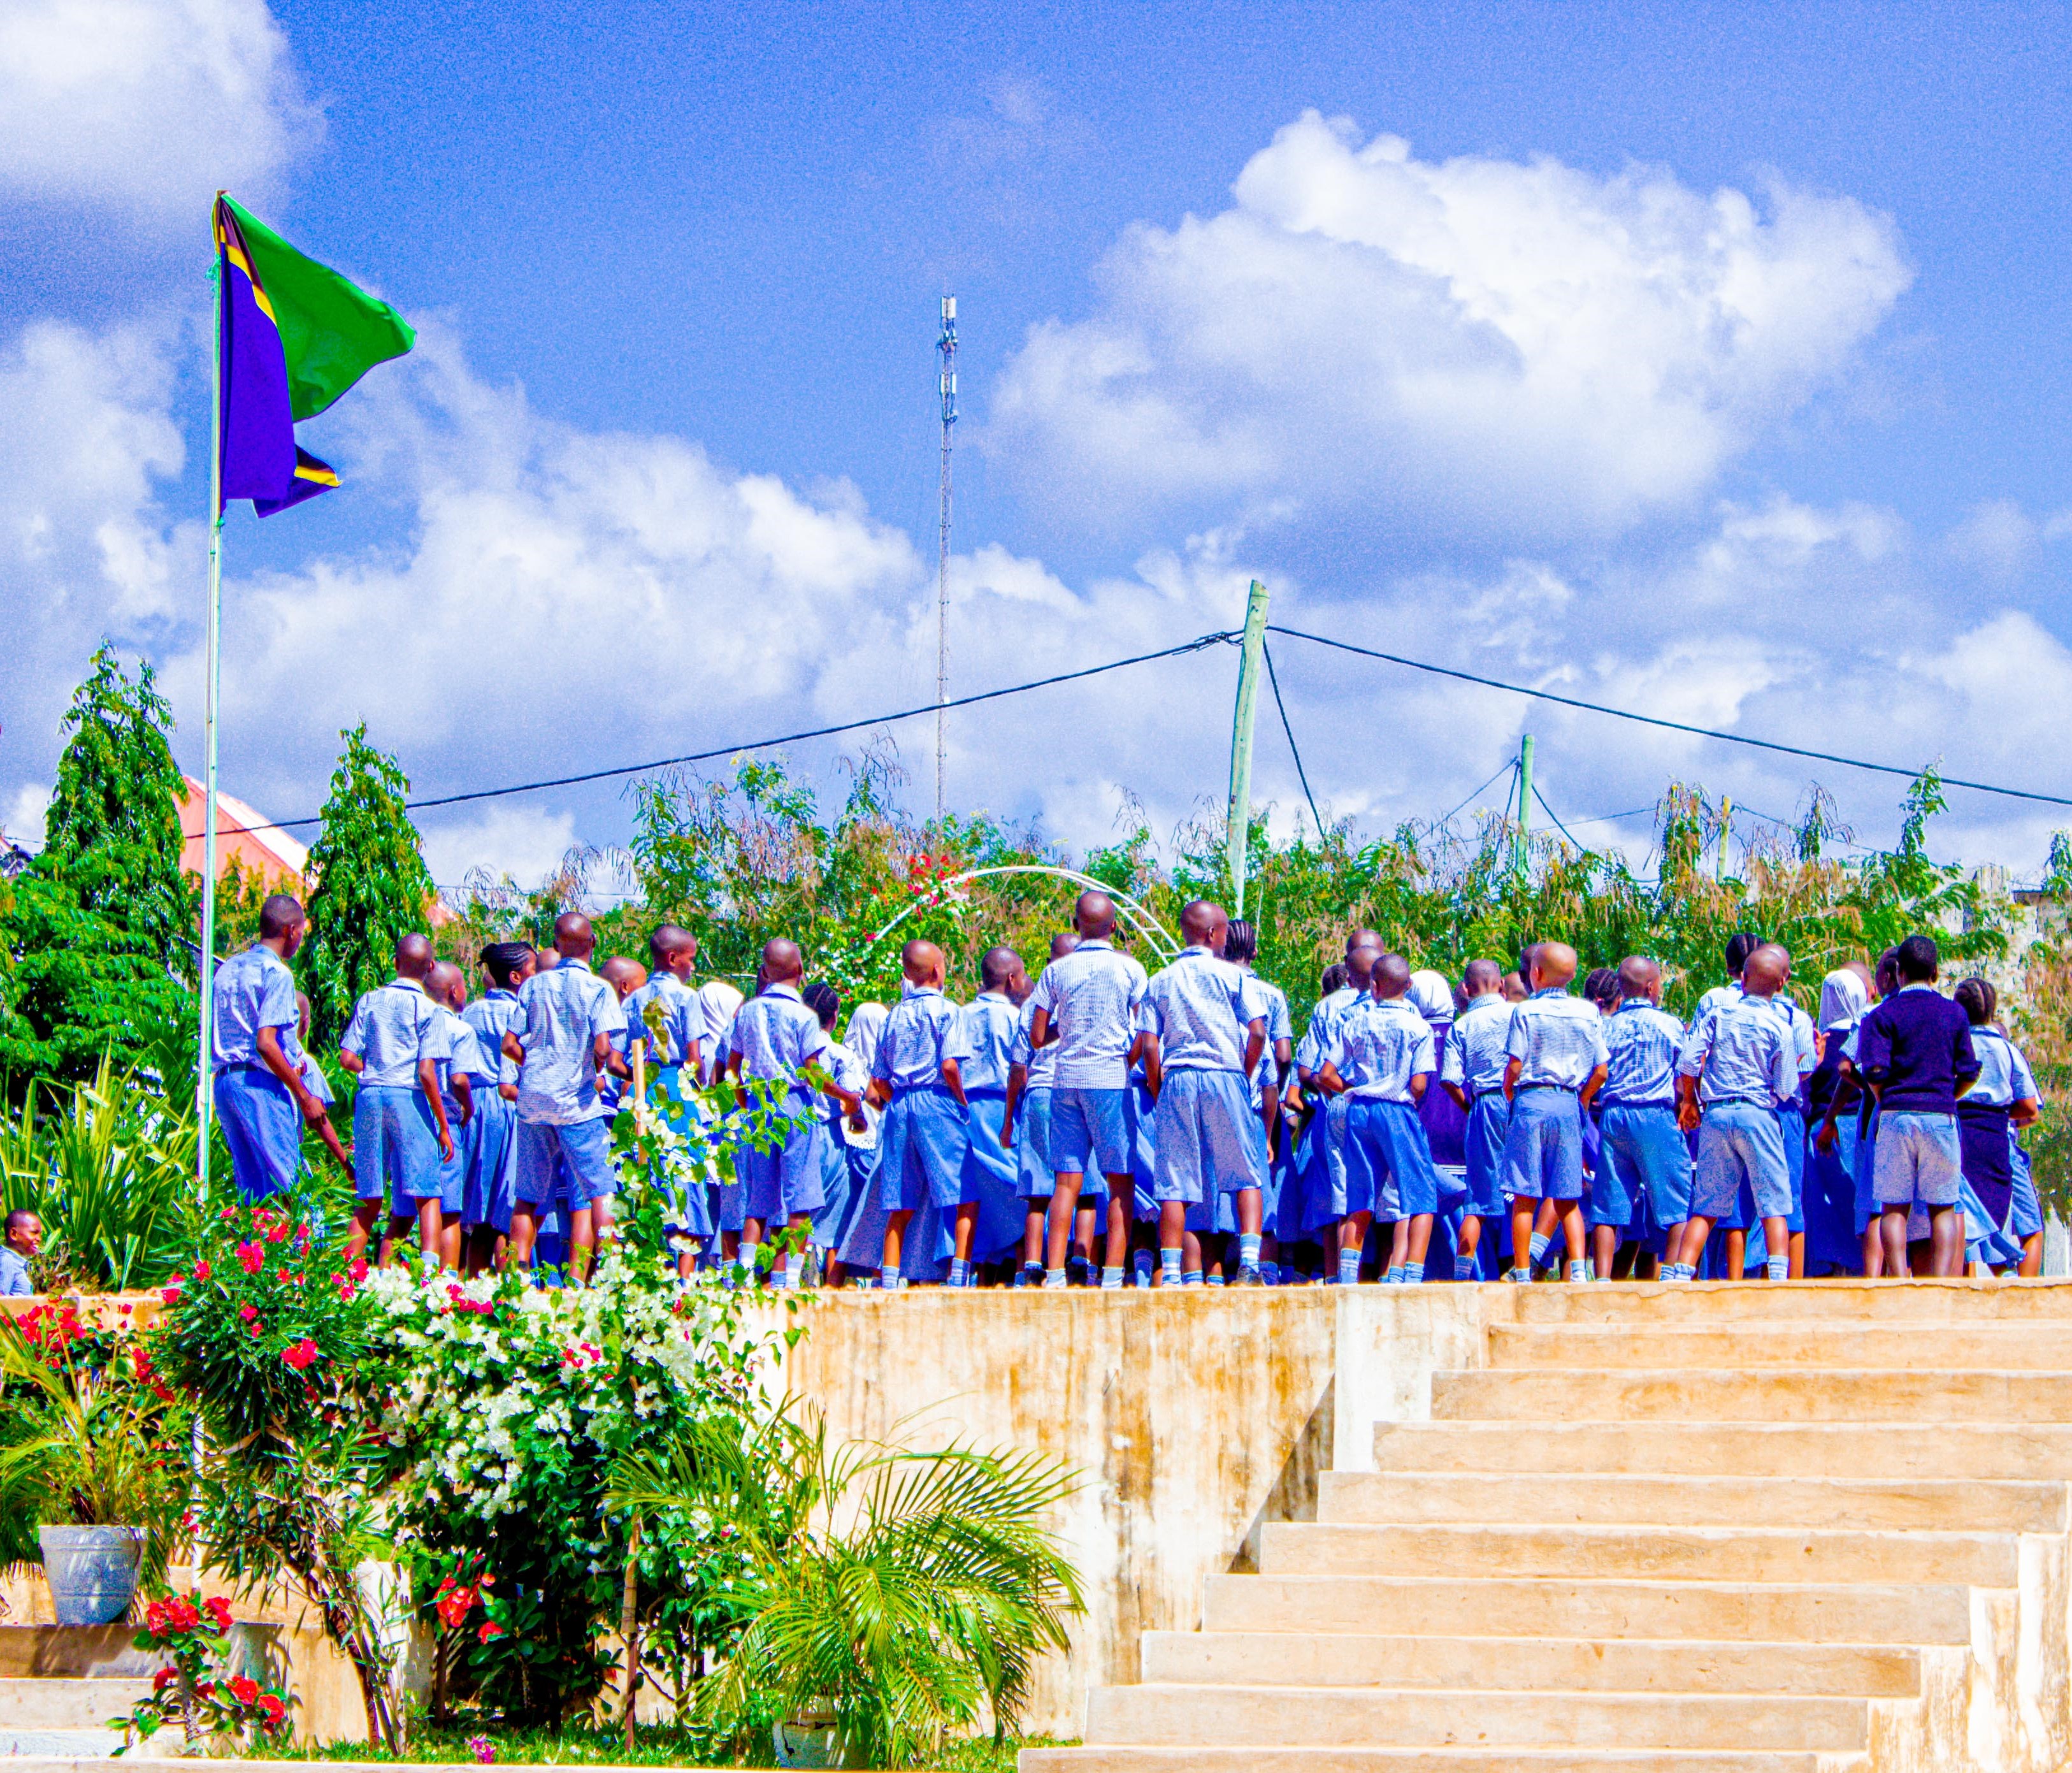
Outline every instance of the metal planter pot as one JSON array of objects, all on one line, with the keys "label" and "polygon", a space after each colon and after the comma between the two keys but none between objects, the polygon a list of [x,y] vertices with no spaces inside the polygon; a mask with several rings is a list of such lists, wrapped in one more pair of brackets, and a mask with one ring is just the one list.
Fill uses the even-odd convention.
[{"label": "metal planter pot", "polygon": [[45,1573],[52,1597],[56,1623],[61,1626],[96,1626],[117,1622],[124,1617],[136,1592],[144,1541],[143,1529],[125,1526],[44,1526],[39,1528]]}]

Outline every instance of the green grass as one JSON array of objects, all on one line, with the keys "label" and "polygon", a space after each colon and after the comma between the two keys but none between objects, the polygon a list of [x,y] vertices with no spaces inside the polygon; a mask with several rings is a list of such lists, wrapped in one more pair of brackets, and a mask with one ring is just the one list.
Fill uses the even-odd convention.
[{"label": "green grass", "polygon": [[[471,1742],[479,1734],[493,1744],[496,1765],[509,1766],[775,1767],[775,1759],[765,1751],[740,1760],[714,1758],[701,1741],[669,1726],[643,1726],[637,1730],[635,1748],[629,1754],[620,1729],[537,1728],[498,1730],[473,1723],[435,1726],[420,1720],[413,1721],[408,1748],[401,1754],[374,1750],[367,1743],[340,1742],[307,1749],[265,1747],[254,1751],[253,1759],[274,1760],[404,1763],[471,1763],[476,1758]],[[1010,1738],[997,1746],[989,1738],[951,1743],[943,1755],[920,1764],[939,1773],[1013,1773],[1019,1747],[1066,1746],[1048,1738]]]}]

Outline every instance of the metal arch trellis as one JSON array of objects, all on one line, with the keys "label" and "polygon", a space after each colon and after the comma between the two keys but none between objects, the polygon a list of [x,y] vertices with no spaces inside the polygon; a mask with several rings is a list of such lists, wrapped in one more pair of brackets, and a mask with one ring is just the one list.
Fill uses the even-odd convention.
[{"label": "metal arch trellis", "polygon": [[[1016,874],[1042,874],[1071,882],[1086,890],[1103,893],[1116,903],[1134,933],[1161,951],[1163,959],[1170,960],[1180,952],[1182,946],[1149,909],[1112,886],[1076,871],[1049,865],[1017,864],[972,870],[935,883],[938,888],[954,886],[985,878]],[[919,900],[901,910],[872,940],[870,947],[884,941],[906,917],[926,907],[926,900]]]}]

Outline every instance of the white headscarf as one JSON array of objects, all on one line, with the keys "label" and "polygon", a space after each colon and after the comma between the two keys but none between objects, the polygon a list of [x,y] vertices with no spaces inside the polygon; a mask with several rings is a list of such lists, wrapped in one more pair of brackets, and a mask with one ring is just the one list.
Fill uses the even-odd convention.
[{"label": "white headscarf", "polygon": [[1868,992],[1860,975],[1849,969],[1839,969],[1827,973],[1823,979],[1819,1026],[1823,1032],[1846,1031],[1854,1028],[1868,1010]]},{"label": "white headscarf", "polygon": [[1452,1022],[1455,1013],[1452,988],[1443,975],[1429,968],[1412,972],[1407,995],[1412,1005],[1428,1022]]},{"label": "white headscarf", "polygon": [[889,1018],[889,1011],[884,1006],[871,1000],[857,1004],[850,1014],[845,1031],[845,1043],[868,1069],[874,1068],[880,1035]]}]

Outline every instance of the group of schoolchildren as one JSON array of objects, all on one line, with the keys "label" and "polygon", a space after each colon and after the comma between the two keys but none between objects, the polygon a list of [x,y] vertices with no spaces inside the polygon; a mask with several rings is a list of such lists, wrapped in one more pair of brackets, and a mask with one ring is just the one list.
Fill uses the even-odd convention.
[{"label": "group of schoolchildren", "polygon": [[735,1153],[730,1180],[680,1180],[667,1211],[678,1273],[768,1273],[774,1284],[1239,1285],[1532,1277],[1766,1277],[2041,1269],[2042,1220],[2017,1134],[2038,1109],[2030,1068],[1995,1023],[1993,988],[1973,978],[1943,997],[1929,937],[1827,975],[1817,1023],[1790,998],[1786,951],[1741,935],[1688,1026],[1662,1009],[1662,969],[1640,956],[1576,983],[1577,955],[1560,942],[1527,948],[1515,973],[1477,960],[1457,988],[1355,930],[1297,1044],[1285,993],[1255,974],[1256,932],[1204,900],[1182,912],[1183,949],[1155,976],[1116,945],[1113,902],[1086,893],[1034,978],[1012,948],[989,949],[970,1004],[947,996],[945,956],[926,940],[905,944],[898,1002],[856,1006],[839,1040],[840,1000],[789,940],[766,944],[753,996],[695,976],[696,939],[672,924],[652,933],[649,969],[619,957],[591,965],[595,936],[579,913],[557,920],[552,948],[498,943],[483,951],[481,996],[418,935],[397,944],[395,977],[358,1001],[339,1055],[358,1080],[349,1150],[331,1125],[324,1075],[304,1051],[309,1016],[288,967],[306,927],[292,897],[267,900],[259,940],[216,974],[214,1092],[241,1192],[256,1200],[296,1186],[305,1122],[355,1178],[348,1257],[407,1247],[467,1272],[512,1265],[579,1278],[615,1226],[612,1129],[643,1067],[642,1110],[688,1130],[721,1083],[762,1106],[761,1131]]}]

